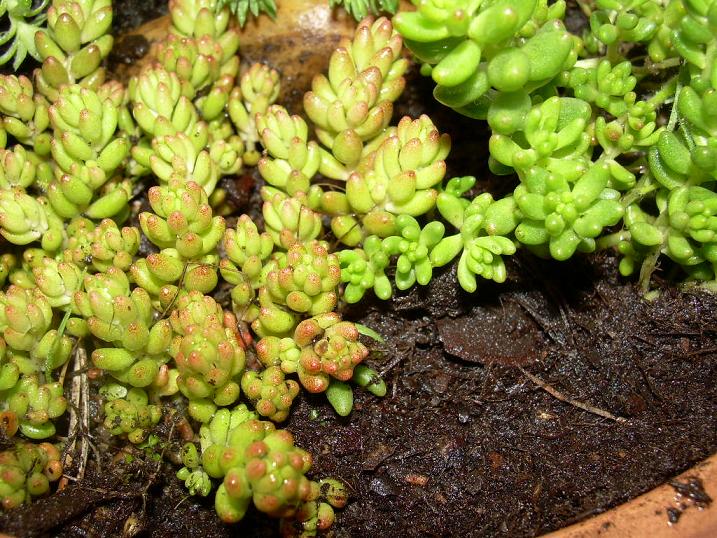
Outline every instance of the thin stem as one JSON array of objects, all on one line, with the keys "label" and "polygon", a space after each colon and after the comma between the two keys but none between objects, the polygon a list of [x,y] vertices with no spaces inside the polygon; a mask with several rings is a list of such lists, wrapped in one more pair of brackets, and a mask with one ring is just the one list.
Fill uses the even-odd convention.
[{"label": "thin stem", "polygon": [[[657,262],[667,240],[667,234],[663,233],[664,238],[662,244],[653,248],[650,253],[643,262],[640,270],[639,283],[642,290],[646,293],[649,291],[649,287],[652,274],[656,268]],[[656,219],[654,225],[660,230],[665,231],[667,223],[668,215],[667,211],[663,211]]]},{"label": "thin stem", "polygon": [[[681,58],[670,58],[661,62],[653,63],[648,61],[647,65],[639,66],[633,65],[632,71],[634,75],[641,77],[658,74],[660,71],[680,66]],[[633,58],[634,62],[637,58]]]},{"label": "thin stem", "polygon": [[536,376],[532,374],[518,365],[518,369],[532,382],[540,388],[555,398],[561,401],[588,412],[620,423],[628,423],[627,419],[615,415],[607,411],[574,399],[563,394],[553,387]]},{"label": "thin stem", "polygon": [[622,242],[631,240],[631,233],[627,230],[621,230],[621,231],[602,237],[597,241],[596,246],[596,250],[604,250],[615,247]]},{"label": "thin stem", "polygon": [[582,12],[588,19],[591,17],[592,13],[592,9],[590,5],[584,0],[576,0],[576,1]]},{"label": "thin stem", "polygon": [[622,202],[624,207],[627,207],[632,204],[639,201],[647,195],[656,190],[658,187],[652,180],[650,173],[645,173],[637,184],[623,197]]},{"label": "thin stem", "polygon": [[679,94],[682,87],[681,83],[677,80],[675,87],[674,97],[671,111],[669,120],[666,128],[669,131],[675,131],[675,126],[679,118],[678,109],[677,111],[678,105]]},{"label": "thin stem", "polygon": [[667,102],[670,97],[673,97],[673,108],[676,106],[677,96],[681,89],[681,86],[678,81],[678,76],[674,75],[664,83],[659,91],[654,94],[651,98],[647,100],[647,103],[653,105],[657,108],[666,102]]}]

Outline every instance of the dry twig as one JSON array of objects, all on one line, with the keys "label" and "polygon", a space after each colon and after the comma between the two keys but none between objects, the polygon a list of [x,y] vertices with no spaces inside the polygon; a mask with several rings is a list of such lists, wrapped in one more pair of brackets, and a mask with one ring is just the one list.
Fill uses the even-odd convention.
[{"label": "dry twig", "polygon": [[530,373],[520,366],[516,366],[520,371],[537,386],[542,389],[555,398],[561,401],[588,412],[620,423],[628,423],[627,419],[613,415],[609,412],[596,407],[573,399],[563,394],[536,376]]},{"label": "dry twig", "polygon": [[71,397],[69,432],[72,442],[65,453],[64,467],[68,467],[72,464],[73,456],[76,452],[77,438],[80,437],[80,457],[78,465],[77,479],[82,479],[85,472],[89,450],[89,441],[87,437],[89,430],[89,386],[86,373],[87,355],[85,348],[81,344],[76,347],[74,355]]}]

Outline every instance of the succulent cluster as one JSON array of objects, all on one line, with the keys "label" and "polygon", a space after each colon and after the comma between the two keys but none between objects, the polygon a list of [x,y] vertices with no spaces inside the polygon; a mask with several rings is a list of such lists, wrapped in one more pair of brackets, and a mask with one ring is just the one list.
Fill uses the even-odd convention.
[{"label": "succulent cluster", "polygon": [[438,202],[439,213],[461,233],[442,240],[429,256],[435,265],[442,265],[462,251],[458,269],[459,282],[468,291],[475,289],[474,274],[499,281],[506,278],[500,256],[513,254],[518,243],[540,255],[564,260],[577,253],[615,246],[622,257],[620,272],[625,276],[637,271],[646,290],[659,257],[665,254],[694,281],[715,281],[714,200],[717,177],[714,54],[717,43],[717,1],[621,2],[599,0],[580,4],[589,19],[581,36],[569,33],[565,26],[565,1],[550,3],[545,0],[468,2],[429,0],[413,0],[417,10],[398,13],[393,21],[408,47],[423,64],[422,72],[436,81],[435,96],[439,101],[470,117],[487,121],[493,133],[489,142],[491,171],[499,175],[517,175],[519,183],[511,196],[494,202],[484,193],[468,203],[458,183],[447,185]]},{"label": "succulent cluster", "polygon": [[271,17],[275,17],[277,9],[275,0],[218,0],[216,9],[219,10],[224,7],[228,7],[233,15],[235,15],[240,25],[243,27],[250,14],[256,18],[261,13],[265,13]]},{"label": "succulent cluster", "polygon": [[[87,352],[94,379],[100,379],[105,431],[141,446],[148,446],[168,398],[184,396],[188,415],[213,432],[210,445],[202,441],[204,474],[189,462],[181,474],[192,492],[210,493],[213,480],[224,480],[216,496],[218,513],[229,522],[242,518],[251,498],[259,509],[275,517],[290,518],[308,535],[331,524],[334,512],[318,485],[304,477],[312,462],[306,452],[294,447],[290,434],[256,418],[260,415],[278,423],[286,419],[301,388],[324,393],[342,415],[352,411],[350,379],[375,394],[386,393],[378,374],[361,363],[369,355],[356,326],[338,314],[342,272],[340,260],[323,237],[327,217],[321,206],[349,203],[338,190],[326,193],[311,182],[322,167],[344,180],[371,166],[381,171],[384,185],[394,172],[381,169],[369,155],[385,143],[397,148],[423,129],[404,121],[395,131],[388,128],[393,103],[402,89],[407,60],[400,58],[401,42],[386,19],[361,25],[355,40],[342,43],[330,77],[316,83],[312,113],[323,117],[321,143],[309,140],[307,123],[274,103],[279,94],[279,73],[259,63],[241,70],[238,58],[239,32],[229,8],[214,0],[172,0],[170,34],[152,48],[153,60],[125,85],[107,79],[102,63],[111,48],[111,2],[104,0],[53,0],[45,25],[35,36],[42,65],[33,76],[0,76],[1,147],[0,152],[0,234],[4,245],[0,266],[0,403],[4,435],[21,443],[1,456],[20,470],[0,473],[0,488],[8,508],[48,491],[47,479],[39,485],[41,467],[24,465],[26,451],[48,450],[18,439],[47,440],[56,434],[56,422],[68,408],[64,373],[77,348]],[[256,166],[265,179],[262,232],[248,214],[226,221],[234,210],[222,185],[248,166]],[[239,452],[236,461],[221,470],[208,459],[220,448]],[[232,291],[222,304],[214,298],[221,282]],[[148,205],[139,210],[131,200],[145,189]],[[328,108],[340,110],[345,123],[328,121]],[[415,164],[426,165],[445,156],[435,151]],[[240,400],[253,403],[257,413],[247,411]],[[384,212],[388,201],[374,204]]]},{"label": "succulent cluster", "polygon": [[62,476],[62,466],[60,462],[60,453],[56,447],[49,443],[43,443],[36,445],[29,443],[18,443],[13,450],[0,452],[0,502],[4,510],[15,508],[27,502],[32,498],[46,494],[50,488],[50,482],[56,481]]},{"label": "succulent cluster", "polygon": [[[271,1],[170,0],[171,32],[151,50],[153,60],[125,85],[108,79],[102,63],[112,48],[110,0],[53,0],[31,47],[13,49],[17,59],[27,50],[43,63],[32,76],[0,76],[0,427],[16,448],[0,454],[0,496],[8,509],[46,492],[61,471],[57,449],[39,441],[52,438],[68,406],[64,372],[78,349],[87,351],[103,403],[105,430],[135,444],[149,443],[167,399],[184,397],[188,416],[200,424],[199,443],[184,446],[179,474],[191,494],[208,495],[216,483],[215,506],[223,521],[239,521],[250,505],[282,519],[285,530],[309,536],[329,526],[347,494],[337,481],[313,482],[306,477],[312,458],[272,423],[285,420],[301,390],[323,394],[340,416],[352,411],[353,384],[382,397],[386,383],[364,362],[369,354],[358,325],[341,317],[341,304],[358,302],[369,289],[380,299],[430,281],[436,269],[457,260],[457,281],[466,291],[475,292],[480,278],[501,283],[508,277],[505,261],[520,245],[539,255],[565,261],[577,253],[613,247],[623,256],[619,270],[626,275],[639,270],[645,287],[661,254],[670,258],[694,280],[714,281],[717,261],[717,79],[717,0],[652,2],[602,1],[582,5],[590,18],[582,36],[565,28],[565,1],[536,0],[414,0],[417,10],[398,13],[393,21],[367,18],[331,54],[327,74],[317,74],[303,100],[306,120],[279,105],[280,74],[265,65],[241,66],[237,54],[241,34],[234,17],[276,8]],[[409,62],[402,50],[404,40],[436,84],[437,100],[490,126],[490,170],[518,179],[513,193],[499,200],[477,190],[475,177],[445,178],[450,142],[426,116],[393,120],[394,103],[403,91]],[[263,182],[260,208],[238,217],[225,185],[254,165]],[[0,1],[0,15],[43,21],[27,4]],[[353,14],[397,7],[388,1],[347,3]],[[13,28],[25,38],[28,29],[17,22]],[[132,202],[146,190],[146,206]]]},{"label": "succulent cluster", "polygon": [[338,6],[343,7],[355,20],[360,21],[369,15],[395,14],[398,8],[399,0],[329,0],[329,5],[333,7]]},{"label": "succulent cluster", "polygon": [[38,0],[33,2],[25,0],[0,0],[0,19],[8,21],[3,26],[4,30],[0,36],[0,65],[13,61],[13,69],[18,69],[28,54],[35,59],[39,59],[33,36],[46,20],[47,16],[45,12],[51,0]]},{"label": "succulent cluster", "polygon": [[210,490],[210,478],[221,480],[215,499],[215,508],[223,522],[232,523],[242,519],[251,503],[259,510],[272,516],[294,521],[304,535],[311,535],[316,531],[328,528],[334,521],[333,508],[345,506],[347,495],[343,485],[333,480],[314,482],[304,476],[311,464],[311,455],[294,445],[292,436],[287,430],[277,430],[272,422],[258,420],[258,415],[242,404],[231,410],[224,408],[216,412],[210,422],[200,428],[200,450],[192,443],[185,444],[182,451],[183,468],[178,472],[178,477],[183,480],[192,495],[206,496]]},{"label": "succulent cluster", "polygon": [[104,411],[105,415],[104,426],[112,435],[126,435],[129,441],[135,444],[140,444],[146,440],[152,427],[158,423],[161,417],[161,408],[157,405],[149,404],[149,399],[146,391],[135,386],[128,389],[125,385],[118,383],[108,383],[100,389],[100,393],[105,399]]}]

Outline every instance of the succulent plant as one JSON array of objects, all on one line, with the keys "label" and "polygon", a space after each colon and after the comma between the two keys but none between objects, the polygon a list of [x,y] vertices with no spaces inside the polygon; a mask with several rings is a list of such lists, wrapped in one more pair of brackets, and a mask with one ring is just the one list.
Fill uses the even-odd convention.
[{"label": "succulent plant", "polygon": [[10,150],[0,149],[0,185],[4,190],[21,189],[25,189],[37,181],[41,183],[49,183],[52,177],[52,172],[45,161],[40,159],[33,152],[18,144]]},{"label": "succulent plant", "polygon": [[13,244],[24,245],[40,240],[44,250],[51,252],[57,250],[62,242],[62,222],[49,206],[46,199],[33,197],[17,189],[2,189],[0,193],[0,234]]},{"label": "succulent plant", "polygon": [[0,5],[0,17],[7,17],[9,25],[0,38],[0,45],[4,46],[4,50],[0,58],[0,64],[6,64],[12,60],[13,69],[18,70],[28,54],[36,60],[40,59],[34,40],[34,34],[47,19],[46,10],[51,0],[43,0],[33,3],[21,0],[1,0]]},{"label": "succulent plant", "polygon": [[112,435],[126,435],[129,441],[137,445],[145,441],[152,426],[158,423],[161,417],[161,408],[156,405],[150,405],[147,394],[144,390],[134,387],[127,389],[118,384],[104,391],[107,401],[104,406],[105,419],[104,426]]},{"label": "succulent plant", "polygon": [[274,244],[270,235],[265,232],[259,233],[257,226],[248,215],[241,215],[237,221],[236,229],[227,229],[224,235],[223,244],[227,257],[221,260],[220,265],[221,274],[226,281],[235,286],[232,293],[232,298],[235,305],[240,308],[245,307],[255,298],[255,290],[263,284],[266,261],[273,252]]},{"label": "succulent plant", "polygon": [[[690,188],[708,188],[715,180],[715,122],[711,119],[716,83],[706,57],[714,39],[713,3],[681,6],[677,1],[659,6],[650,2],[597,1],[590,9],[589,26],[581,36],[570,35],[563,24],[565,4],[539,1],[471,3],[415,1],[416,11],[401,11],[393,21],[415,56],[424,63],[422,71],[436,82],[436,99],[472,118],[486,119],[492,130],[489,165],[495,174],[517,173],[520,183],[512,197],[494,202],[507,236],[484,230],[485,236],[473,239],[475,257],[461,255],[458,276],[465,289],[475,290],[474,274],[505,279],[504,265],[490,266],[515,249],[516,240],[539,254],[565,260],[575,252],[614,247],[624,256],[619,271],[629,275],[641,264],[641,283],[645,289],[661,253],[681,265],[692,280],[712,280],[713,272],[692,232],[707,240],[710,232],[701,227],[699,233],[684,223],[692,217],[671,219],[667,200],[680,200]],[[468,240],[457,235],[444,238],[432,255],[435,264],[448,263]],[[450,221],[468,210],[460,192],[454,201],[445,190],[439,208],[443,217]],[[642,90],[645,64],[656,61],[662,71],[649,95]],[[649,62],[630,57],[624,52],[636,44],[647,48]],[[669,123],[661,123],[658,114],[674,100]],[[693,220],[700,225],[709,220],[711,211],[700,206],[701,216]],[[683,62],[680,77],[669,71],[669,66]],[[623,229],[607,235],[606,229],[623,221]],[[490,205],[485,197],[481,214]],[[657,211],[643,210],[651,203]]]},{"label": "succulent plant", "polygon": [[38,374],[28,374],[22,376],[13,387],[4,394],[3,411],[12,413],[16,418],[20,431],[25,437],[35,440],[51,438],[56,432],[56,428],[52,420],[63,415],[67,407],[67,402],[63,394],[63,388],[59,382],[47,383],[42,383]]},{"label": "succulent plant", "polygon": [[244,367],[245,361],[244,352],[233,330],[217,324],[203,325],[189,325],[182,336],[176,338],[170,351],[179,371],[178,385],[180,390],[190,401],[189,412],[195,419],[205,422],[213,413],[217,406],[226,406],[235,402],[241,393],[238,379]]},{"label": "succulent plant", "polygon": [[30,443],[18,443],[13,449],[0,452],[0,499],[3,509],[8,510],[29,502],[32,497],[37,497],[47,494],[50,488],[50,483],[59,479],[62,474],[62,465],[60,461],[60,453],[56,447],[49,443],[42,443],[37,445]]},{"label": "succulent plant", "polygon": [[346,179],[362,158],[380,138],[389,124],[393,110],[393,103],[401,93],[405,85],[403,75],[408,65],[405,59],[400,57],[402,41],[386,18],[380,18],[374,21],[368,18],[359,23],[353,40],[343,40],[330,59],[328,76],[316,75],[312,82],[312,90],[304,95],[304,107],[308,116],[315,125],[317,137],[332,154],[325,153],[322,174],[339,179]]},{"label": "succulent plant", "polygon": [[217,3],[218,6],[227,6],[234,15],[236,16],[240,26],[244,26],[250,14],[255,17],[259,16],[261,13],[265,13],[271,17],[275,17],[277,9],[275,0],[219,0]]},{"label": "succulent plant", "polygon": [[302,243],[297,243],[291,246],[285,256],[277,257],[269,262],[266,275],[266,287],[273,301],[285,305],[293,311],[313,315],[332,311],[336,307],[337,299],[336,289],[340,280],[340,267],[337,257],[329,253],[324,245],[317,241],[309,241]]},{"label": "succulent plant", "polygon": [[308,126],[300,116],[296,115],[290,116],[284,108],[278,105],[272,105],[264,113],[258,112],[256,116],[256,128],[259,137],[269,156],[261,158],[258,163],[258,168],[262,176],[270,185],[282,189],[291,195],[301,192],[308,192],[310,185],[310,179],[318,172],[321,162],[321,155],[318,144],[313,141],[308,141]]},{"label": "succulent plant", "polygon": [[[156,59],[126,84],[108,81],[102,64],[112,45],[110,0],[53,0],[42,29],[44,3],[0,1],[0,15],[9,13],[11,24],[0,44],[15,40],[0,59],[21,62],[25,51],[43,62],[33,77],[0,76],[0,234],[7,247],[0,256],[0,407],[4,434],[33,439],[52,439],[66,409],[66,377],[55,372],[87,350],[93,376],[103,377],[105,428],[122,442],[149,443],[166,399],[200,423],[200,446],[185,445],[179,477],[193,495],[209,495],[216,479],[215,508],[223,521],[238,522],[252,503],[261,511],[284,519],[283,529],[313,535],[333,523],[333,509],[346,503],[345,488],[331,479],[316,484],[306,477],[311,457],[293,444],[291,435],[258,418],[285,421],[300,390],[323,394],[340,416],[353,411],[353,384],[382,397],[387,388],[377,371],[364,364],[370,350],[359,340],[366,330],[341,317],[342,304],[358,302],[369,289],[382,300],[401,290],[430,282],[435,269],[457,260],[457,283],[470,293],[478,288],[478,277],[500,283],[509,277],[505,259],[522,246],[541,256],[565,260],[579,253],[614,247],[621,256],[620,273],[640,273],[644,288],[661,257],[680,267],[690,280],[714,282],[717,259],[717,83],[714,66],[717,1],[656,3],[639,0],[597,0],[590,7],[589,27],[579,36],[565,29],[565,2],[422,0],[393,18],[363,19],[352,39],[343,39],[303,99],[304,114],[292,115],[279,103],[280,73],[259,63],[239,69],[239,26],[249,13],[276,11],[271,1],[170,0],[171,34],[151,50]],[[436,84],[436,99],[491,128],[488,165],[496,175],[511,176],[498,199],[473,177],[446,178],[450,141],[429,117],[392,119],[394,103],[404,89],[409,61],[402,51],[404,42]],[[22,443],[0,455],[0,497],[9,509],[46,492],[60,471],[56,448]],[[263,178],[261,215],[235,217],[230,182],[254,165]],[[376,9],[396,10],[396,1],[335,1],[355,15]],[[258,412],[236,404],[243,394]],[[255,338],[256,363],[248,350]]]},{"label": "succulent plant", "polygon": [[[65,363],[69,356],[70,341],[63,335],[59,335],[53,327],[53,313],[50,301],[38,288],[26,289],[12,284],[5,292],[0,292],[0,332],[5,342],[13,350],[20,352],[28,352],[33,360],[42,359],[43,366],[47,363],[48,369],[53,369]],[[49,353],[54,346],[58,346],[55,353]]]},{"label": "succulent plant", "polygon": [[393,14],[395,14],[398,8],[398,0],[330,0],[330,6],[341,6],[352,16],[359,22],[368,15],[377,15],[383,12]]},{"label": "succulent plant", "polygon": [[133,104],[132,113],[134,118],[143,131],[152,136],[168,136],[183,133],[203,133],[204,126],[197,126],[198,114],[190,99],[194,92],[189,83],[178,77],[177,73],[168,71],[160,66],[145,68],[139,76],[131,78],[128,88],[128,93]]},{"label": "succulent plant", "polygon": [[546,3],[529,0],[516,3],[505,0],[487,3],[474,2],[467,5],[455,0],[444,1],[432,0],[421,2],[414,0],[417,11],[401,11],[394,19],[395,26],[406,40],[407,47],[423,62],[430,66],[427,70],[437,84],[435,95],[439,101],[472,117],[485,118],[487,104],[486,93],[491,87],[500,92],[512,92],[525,87],[532,91],[546,84],[563,70],[570,67],[576,60],[576,40],[565,28],[561,20],[565,12],[565,2],[557,2],[541,10]]},{"label": "succulent plant", "polygon": [[263,203],[262,212],[265,222],[266,230],[272,238],[276,246],[286,250],[296,243],[310,241],[318,238],[322,230],[322,223],[320,215],[309,207],[306,197],[298,195],[288,197],[282,193],[276,193]]},{"label": "succulent plant", "polygon": [[139,230],[134,227],[125,226],[120,229],[112,219],[103,219],[93,232],[90,252],[93,267],[98,271],[105,272],[112,266],[126,272],[130,267],[133,259],[139,248],[141,238]]},{"label": "succulent plant", "polygon": [[301,322],[297,327],[294,336],[295,343],[300,349],[300,355],[297,364],[300,381],[311,392],[320,392],[326,389],[330,376],[342,382],[351,379],[354,367],[363,361],[368,354],[368,349],[358,341],[359,335],[357,328],[353,323],[341,320],[339,315],[332,312],[310,318]]},{"label": "succulent plant", "polygon": [[227,108],[228,113],[245,146],[243,157],[244,163],[253,166],[260,160],[260,154],[256,147],[261,135],[257,128],[256,119],[257,114],[266,114],[278,97],[280,90],[280,82],[279,73],[274,69],[262,64],[255,63],[242,75],[239,84],[230,92]]},{"label": "succulent plant", "polygon": [[[238,521],[243,518],[251,501],[259,511],[278,517],[291,517],[302,504],[318,496],[319,485],[308,480],[305,476],[311,465],[311,458],[308,453],[294,446],[291,434],[284,430],[277,430],[271,422],[260,421],[243,404],[231,410],[220,409],[208,424],[203,425],[200,431],[201,449],[201,467],[208,476],[223,479],[215,497],[215,507],[221,519],[228,523]],[[200,466],[197,448],[184,448],[183,459],[188,465],[179,472],[184,475],[193,473],[195,477]]]},{"label": "succulent plant", "polygon": [[143,233],[158,247],[175,249],[181,258],[189,260],[198,258],[214,252],[225,231],[225,222],[221,216],[213,216],[206,194],[200,185],[192,181],[184,182],[177,179],[172,181],[166,186],[154,186],[149,191],[148,196],[153,213],[145,212],[140,214],[140,223]]},{"label": "succulent plant", "polygon": [[48,104],[44,97],[36,92],[31,81],[26,76],[4,75],[0,77],[0,113],[2,113],[2,146],[6,146],[8,133],[20,143],[31,146],[38,155],[45,156],[50,153],[50,146],[51,134],[46,131],[49,126]]},{"label": "succulent plant", "polygon": [[338,254],[341,267],[341,281],[346,283],[343,294],[344,299],[349,303],[356,303],[362,298],[366,290],[373,289],[376,296],[381,299],[385,300],[391,297],[393,289],[385,271],[390,261],[390,254],[386,252],[383,242],[378,236],[372,235],[365,239],[361,248],[341,250]]},{"label": "succulent plant", "polygon": [[104,82],[106,75],[105,70],[101,65],[102,61],[109,53],[113,44],[113,37],[107,33],[112,23],[112,0],[54,0],[47,12],[47,28],[34,33],[35,45],[39,56],[42,60],[42,66],[36,76],[36,83],[39,91],[51,100],[55,101],[62,85],[80,83],[85,87],[96,89]]},{"label": "succulent plant", "polygon": [[[193,494],[209,495],[214,477],[224,479],[216,496],[217,512],[227,521],[240,520],[251,498],[259,509],[275,517],[298,518],[306,529],[327,527],[333,520],[333,506],[306,475],[311,459],[290,437],[242,406],[229,413],[243,392],[262,415],[277,421],[285,419],[301,383],[278,365],[245,372],[245,347],[257,336],[293,335],[298,323],[314,315],[325,315],[338,307],[339,259],[318,239],[323,230],[320,186],[310,184],[324,161],[334,164],[330,153],[309,139],[309,127],[274,104],[281,90],[278,71],[257,63],[239,74],[239,30],[232,20],[260,7],[252,1],[228,7],[215,0],[170,0],[171,34],[151,49],[156,59],[126,84],[107,80],[102,63],[112,45],[110,0],[54,0],[47,14],[47,25],[34,34],[36,50],[27,46],[27,29],[44,21],[41,13],[21,4],[0,2],[0,10],[9,9],[13,26],[4,38],[18,38],[11,52],[19,63],[25,47],[42,62],[33,79],[9,74],[0,78],[0,235],[13,246],[0,256],[0,409],[4,435],[36,439],[54,438],[67,407],[65,373],[54,375],[82,350],[89,352],[91,376],[104,379],[100,389],[105,429],[122,441],[148,447],[156,441],[152,430],[160,422],[165,397],[185,398],[188,416],[212,428],[211,436],[202,428],[202,455],[190,444],[182,456],[186,467],[178,473]],[[21,443],[0,456],[0,494],[7,509],[47,492],[60,471],[57,451]],[[407,62],[399,57],[400,41],[385,19],[376,26],[363,25],[362,38],[351,45],[357,68],[381,75],[383,98],[396,99]],[[269,183],[262,192],[264,229],[245,216],[227,231],[224,216],[234,210],[221,179],[257,164]],[[350,323],[337,323],[323,335],[331,349],[319,347],[327,370],[349,379],[351,365],[365,354]],[[209,294],[220,284],[220,276],[232,286],[233,312],[225,311]],[[138,212],[131,202],[147,184],[149,206]],[[218,449],[228,452],[222,464],[212,458]],[[138,217],[138,226],[127,225],[129,218]]]},{"label": "succulent plant", "polygon": [[253,371],[244,372],[241,383],[243,393],[253,402],[258,413],[263,416],[275,422],[281,422],[287,418],[292,401],[298,394],[300,389],[298,383],[291,379],[285,380],[284,372],[278,366],[270,366],[259,374]]}]

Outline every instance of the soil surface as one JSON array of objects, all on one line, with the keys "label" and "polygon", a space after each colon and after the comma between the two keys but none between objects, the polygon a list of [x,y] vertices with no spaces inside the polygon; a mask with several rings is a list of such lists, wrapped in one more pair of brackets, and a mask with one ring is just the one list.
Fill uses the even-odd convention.
[{"label": "soil surface", "polygon": [[[383,399],[357,391],[354,412],[347,418],[337,417],[323,397],[301,396],[285,426],[314,457],[313,477],[339,477],[350,487],[351,499],[330,531],[336,536],[535,536],[594,515],[655,487],[714,452],[717,446],[717,297],[706,292],[679,290],[666,281],[668,270],[658,271],[652,283],[661,291],[655,301],[645,301],[633,282],[617,278],[617,259],[607,252],[562,263],[543,261],[521,251],[508,265],[509,281],[500,286],[483,282],[475,295],[466,294],[457,286],[454,267],[438,272],[429,286],[397,294],[390,302],[369,301],[345,311],[346,316],[373,328],[385,338],[385,343],[365,342],[374,350],[367,363],[382,373],[390,388]],[[220,524],[210,500],[191,498],[174,474],[178,467],[168,462],[181,441],[169,419],[160,433],[167,447],[130,455],[93,429],[95,452],[84,481],[67,486],[62,492],[0,517],[0,530],[20,536],[205,536],[272,536],[278,533],[277,523],[251,512],[237,528]],[[511,180],[490,178],[485,169],[486,136],[475,123],[441,109],[430,109],[439,127],[457,139],[449,164],[453,174],[473,174],[481,178],[479,189],[499,194],[512,189]],[[415,115],[434,105],[428,85],[416,78],[412,91],[396,112]],[[145,16],[152,1],[116,2],[119,21],[136,5]],[[578,401],[611,413],[620,420],[606,419],[563,400]],[[547,383],[564,397],[561,401],[534,382]]]}]

